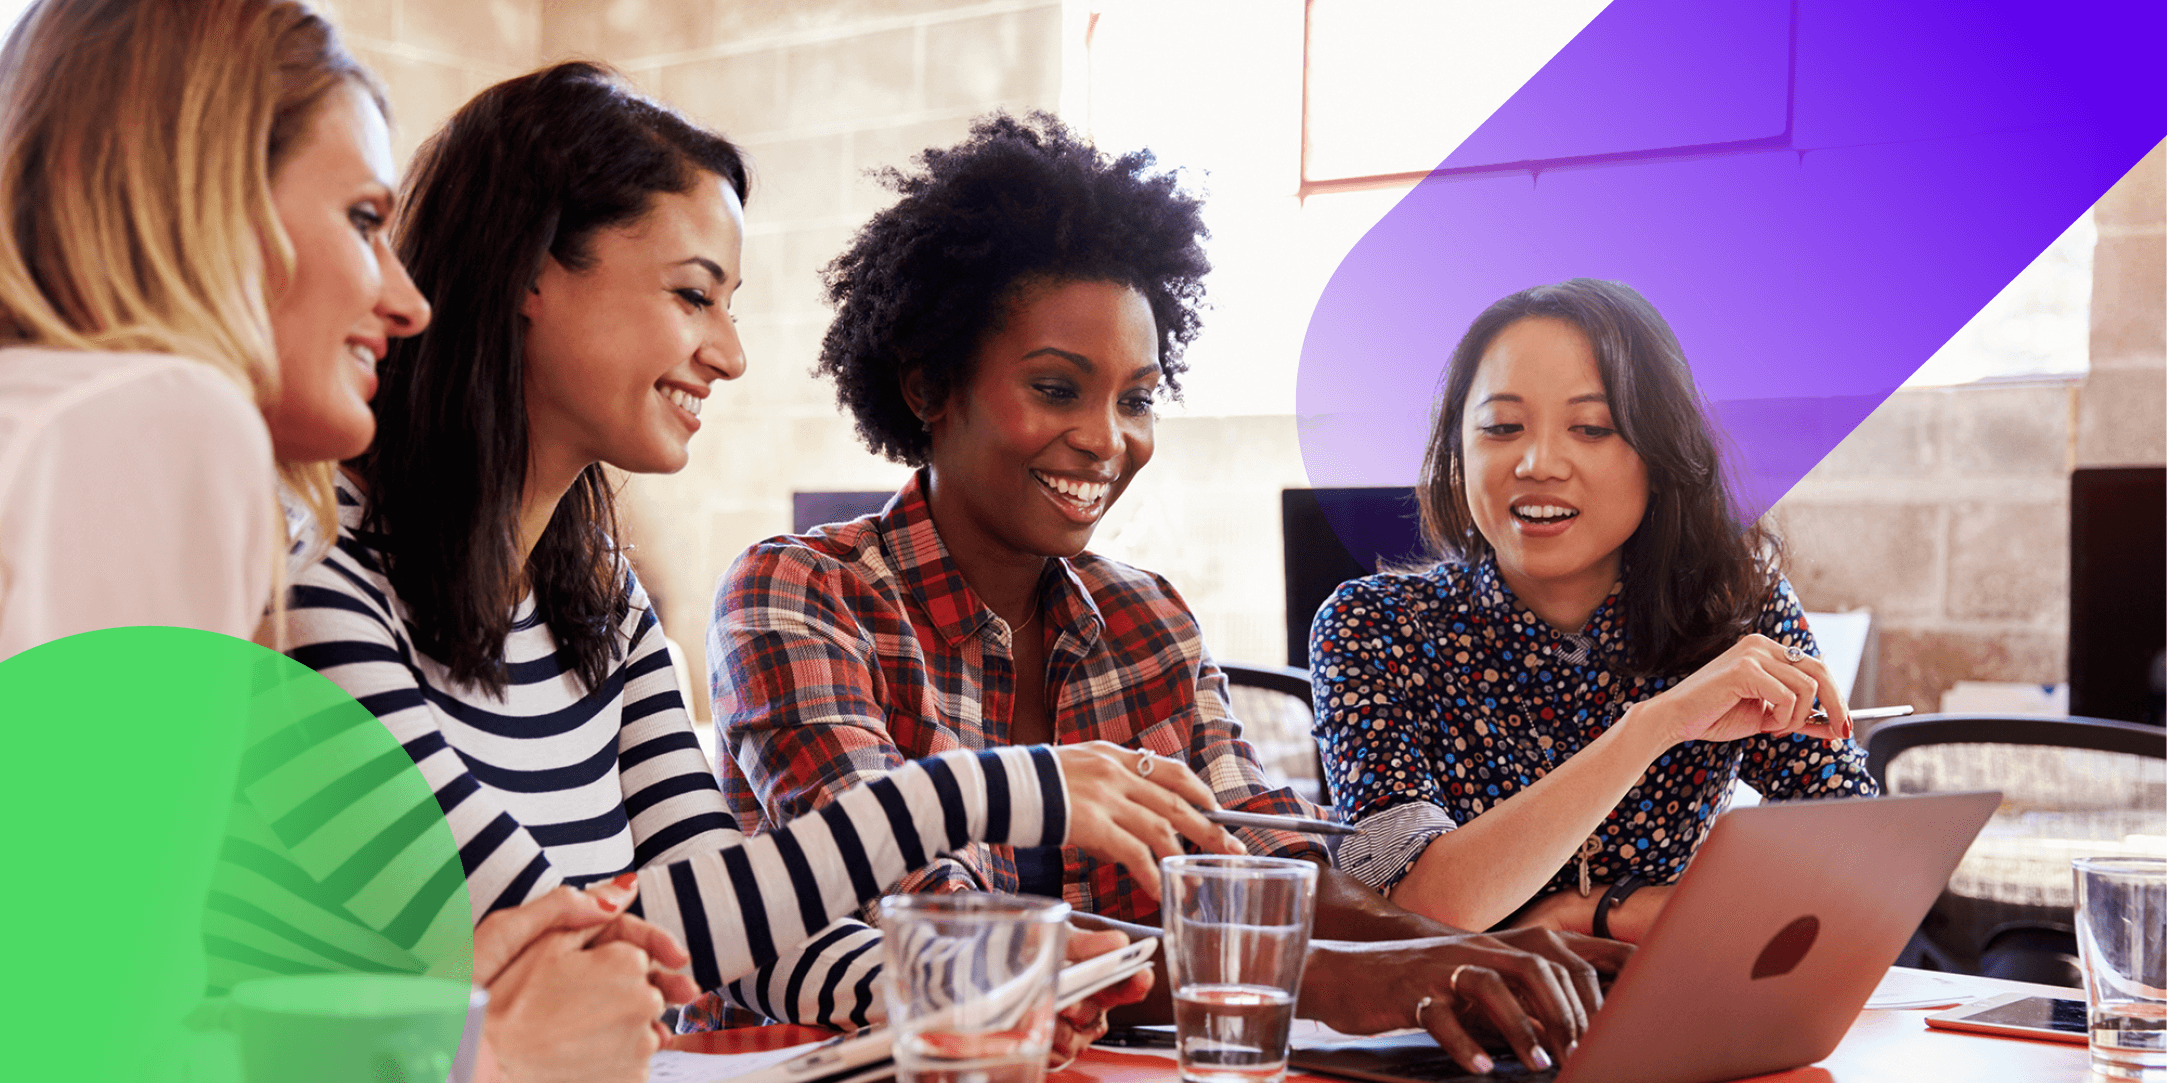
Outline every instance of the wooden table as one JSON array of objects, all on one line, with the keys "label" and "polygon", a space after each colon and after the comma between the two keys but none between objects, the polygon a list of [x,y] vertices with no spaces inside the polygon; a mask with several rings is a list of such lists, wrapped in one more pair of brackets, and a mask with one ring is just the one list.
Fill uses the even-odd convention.
[{"label": "wooden table", "polygon": [[[2015,1039],[1929,1029],[1923,1021],[1936,1010],[1864,1010],[1834,1053],[1816,1065],[1752,1078],[1755,1083],[1915,1083],[1938,1080],[1959,1080],[1971,1083],[2096,1083],[2084,1045]],[[1172,1063],[1164,1058],[1093,1047],[1067,1070],[1048,1076],[1051,1083],[1167,1083],[1176,1078]],[[682,1036],[672,1041],[671,1048],[704,1053],[749,1053],[825,1039],[830,1032],[799,1026],[769,1026]],[[2080,999],[2082,991],[1981,978],[1956,978],[1969,991],[1983,997],[2012,991]],[[1304,1083],[1343,1083],[1332,1078],[1293,1073],[1288,1080]]]}]

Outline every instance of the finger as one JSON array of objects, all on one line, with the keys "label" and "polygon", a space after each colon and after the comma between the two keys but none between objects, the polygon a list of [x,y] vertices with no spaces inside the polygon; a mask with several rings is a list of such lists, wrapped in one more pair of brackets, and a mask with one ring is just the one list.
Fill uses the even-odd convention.
[{"label": "finger", "polygon": [[1563,934],[1545,929],[1521,939],[1519,943],[1551,965],[1551,977],[1559,984],[1573,1015],[1574,1033],[1560,1036],[1561,1042],[1551,1050],[1562,1055],[1588,1030],[1594,1010],[1600,1005],[1599,977],[1593,966],[1566,946]]},{"label": "finger", "polygon": [[687,965],[690,961],[690,954],[671,933],[635,916],[625,915],[615,921],[592,933],[587,941],[587,946],[593,946],[612,941],[622,941],[640,948],[663,967],[673,969]]},{"label": "finger", "polygon": [[1740,660],[1737,673],[1741,683],[1741,698],[1757,698],[1763,702],[1761,729],[1765,732],[1782,728],[1796,703],[1797,693],[1776,674],[1775,667],[1789,668],[1788,663],[1772,663],[1761,657],[1748,657]]},{"label": "finger", "polygon": [[1517,987],[1519,1002],[1526,1008],[1532,1008],[1539,1024],[1534,1032],[1551,1053],[1560,1059],[1586,1030],[1587,1019],[1561,966],[1537,955],[1528,954],[1508,965],[1509,985]]},{"label": "finger", "polygon": [[1141,1002],[1148,996],[1155,982],[1154,971],[1149,967],[1145,967],[1118,984],[1102,990],[1090,998],[1097,1001],[1106,1009]]},{"label": "finger", "polygon": [[1156,772],[1130,795],[1132,800],[1167,820],[1175,831],[1193,842],[1203,851],[1241,855],[1247,854],[1246,847],[1229,832],[1207,820],[1195,803],[1174,789],[1148,784],[1158,778],[1160,772]]},{"label": "finger", "polygon": [[[1463,1069],[1476,1074],[1489,1074],[1495,1067],[1494,1062],[1467,1032],[1456,1016],[1453,1007],[1456,998],[1447,991],[1441,995],[1426,1009],[1421,1011],[1419,1022],[1437,1042]],[[1462,974],[1472,974],[1471,970]]]},{"label": "finger", "polygon": [[1542,1044],[1542,1035],[1502,976],[1497,971],[1476,967],[1464,971],[1457,985],[1463,999],[1483,1013],[1524,1064],[1535,1070],[1550,1068],[1554,1062]]},{"label": "finger", "polygon": [[1569,933],[1564,935],[1566,946],[1576,955],[1588,963],[1600,975],[1614,976],[1621,971],[1636,949],[1633,945],[1616,941]]},{"label": "finger", "polygon": [[626,910],[638,894],[638,874],[634,871],[626,871],[607,881],[596,881],[585,886],[584,891],[596,900],[605,911],[616,913]]},{"label": "finger", "polygon": [[1071,925],[1066,939],[1065,956],[1067,962],[1078,962],[1127,946],[1130,941],[1125,933],[1114,929],[1083,929]]},{"label": "finger", "polygon": [[1149,848],[1155,857],[1179,856],[1183,853],[1180,838],[1166,818],[1141,805],[1131,802],[1122,802],[1114,811],[1115,820],[1122,828]]},{"label": "finger", "polygon": [[1115,825],[1111,839],[1104,845],[1111,859],[1126,869],[1139,888],[1152,900],[1157,901],[1162,893],[1156,861],[1152,858],[1151,850],[1141,841]]},{"label": "finger", "polygon": [[531,944],[551,930],[584,928],[610,921],[615,915],[603,908],[594,896],[561,885],[539,898],[522,905],[497,911],[487,916],[476,928],[474,939],[475,965],[473,981],[485,986],[499,975]]},{"label": "finger", "polygon": [[651,967],[647,973],[647,980],[660,994],[667,1004],[686,1004],[700,997],[701,991],[697,983],[689,976],[674,970]]},{"label": "finger", "polygon": [[1799,670],[1813,680],[1821,707],[1827,713],[1826,735],[1832,738],[1849,738],[1853,729],[1848,708],[1831,672],[1820,659],[1808,655],[1798,665]]},{"label": "finger", "polygon": [[1211,791],[1187,766],[1176,760],[1165,757],[1155,757],[1151,774],[1142,778],[1143,781],[1166,791],[1191,807],[1216,810],[1220,807]]},{"label": "finger", "polygon": [[1774,673],[1795,696],[1795,707],[1787,718],[1787,729],[1794,731],[1802,730],[1811,724],[1812,701],[1821,689],[1813,676],[1804,668],[1805,658],[1798,664],[1784,664],[1775,668]]}]

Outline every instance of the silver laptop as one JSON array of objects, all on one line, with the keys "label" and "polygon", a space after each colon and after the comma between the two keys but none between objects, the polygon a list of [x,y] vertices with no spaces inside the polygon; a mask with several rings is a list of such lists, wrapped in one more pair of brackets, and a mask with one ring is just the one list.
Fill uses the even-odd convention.
[{"label": "silver laptop", "polygon": [[1718,819],[1645,941],[1621,973],[1574,1054],[1555,1072],[1532,1072],[1506,1058],[1493,1076],[1465,1075],[1427,1035],[1374,1039],[1293,1052],[1290,1068],[1388,1083],[1522,1079],[1577,1083],[1710,1083],[1811,1065],[1833,1051],[1944,886],[1972,840],[2000,803],[1998,792],[1784,803],[1732,810]]}]

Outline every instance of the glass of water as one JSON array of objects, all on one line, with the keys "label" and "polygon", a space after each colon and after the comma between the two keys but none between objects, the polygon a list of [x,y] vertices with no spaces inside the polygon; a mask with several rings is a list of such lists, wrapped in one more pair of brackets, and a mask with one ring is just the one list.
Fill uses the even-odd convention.
[{"label": "glass of water", "polygon": [[1053,1034],[1055,982],[1065,953],[1067,903],[1030,896],[967,892],[954,894],[889,896],[880,903],[885,939],[885,964],[881,983],[894,1036],[893,1049],[900,1083],[1038,1083],[1044,1076]]},{"label": "glass of water", "polygon": [[2092,1071],[2109,1078],[2167,1083],[2167,857],[2095,857],[2075,859],[2076,927],[2085,978]]},{"label": "glass of water", "polygon": [[1279,1083],[1285,1076],[1295,1001],[1307,955],[1318,869],[1308,861],[1257,857],[1179,856],[1161,860],[1167,965],[1174,996],[1179,1069],[1186,1083]]}]

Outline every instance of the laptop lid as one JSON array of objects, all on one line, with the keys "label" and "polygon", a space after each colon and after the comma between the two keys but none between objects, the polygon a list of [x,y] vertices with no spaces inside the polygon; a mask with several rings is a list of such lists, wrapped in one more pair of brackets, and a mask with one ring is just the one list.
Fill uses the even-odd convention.
[{"label": "laptop lid", "polygon": [[[1972,840],[2000,802],[1996,792],[1782,803],[1732,810],[1718,819],[1644,942],[1623,971],[1573,1056],[1558,1070],[1557,1083],[1708,1083],[1794,1068],[1822,1059],[1832,1052],[1951,875]],[[1439,1080],[1443,1052],[1423,1035],[1297,1052],[1290,1062],[1297,1068],[1374,1079]],[[1395,1076],[1394,1062],[1409,1069]]]}]

